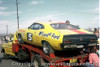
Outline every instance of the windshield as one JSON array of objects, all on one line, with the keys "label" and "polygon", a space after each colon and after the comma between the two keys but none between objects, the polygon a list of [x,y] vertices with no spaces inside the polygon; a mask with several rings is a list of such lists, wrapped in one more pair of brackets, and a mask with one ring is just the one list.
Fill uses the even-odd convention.
[{"label": "windshield", "polygon": [[62,23],[64,24],[60,23],[56,23],[54,24],[50,24],[52,28],[57,29],[80,29],[78,28],[80,27],[76,26],[70,24]]}]

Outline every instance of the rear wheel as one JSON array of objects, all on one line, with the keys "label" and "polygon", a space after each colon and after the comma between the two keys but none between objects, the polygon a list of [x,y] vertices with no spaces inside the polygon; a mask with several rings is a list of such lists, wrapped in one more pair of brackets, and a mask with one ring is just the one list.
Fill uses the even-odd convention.
[{"label": "rear wheel", "polygon": [[43,42],[42,46],[43,44],[43,52],[48,55],[50,53],[54,53],[54,51],[51,46],[50,46],[48,42]]},{"label": "rear wheel", "polygon": [[16,56],[17,56],[17,57],[19,61],[23,61],[28,59],[28,55],[24,50],[20,49],[19,50]]}]

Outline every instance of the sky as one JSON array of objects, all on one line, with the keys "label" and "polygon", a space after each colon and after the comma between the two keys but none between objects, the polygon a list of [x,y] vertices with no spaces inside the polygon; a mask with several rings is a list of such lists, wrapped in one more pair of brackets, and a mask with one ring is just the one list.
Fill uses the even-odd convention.
[{"label": "sky", "polygon": [[[61,22],[66,22],[64,21],[69,20],[71,24],[75,25],[79,25],[82,28],[95,28],[99,27],[99,0],[18,0],[19,20],[20,26],[18,27],[22,28],[26,28],[30,26],[33,22],[44,21],[49,21],[49,20]],[[17,18],[16,11],[17,13],[16,8],[16,0],[0,0],[0,33],[6,33],[6,25],[8,25],[8,33],[15,33],[17,29]]]}]

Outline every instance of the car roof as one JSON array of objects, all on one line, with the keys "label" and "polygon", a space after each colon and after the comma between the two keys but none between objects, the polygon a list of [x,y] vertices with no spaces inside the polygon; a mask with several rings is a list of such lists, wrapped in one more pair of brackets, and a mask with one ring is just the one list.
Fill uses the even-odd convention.
[{"label": "car roof", "polygon": [[47,24],[58,23],[64,23],[62,22],[52,22],[48,21],[50,22],[36,22],[42,24]]}]

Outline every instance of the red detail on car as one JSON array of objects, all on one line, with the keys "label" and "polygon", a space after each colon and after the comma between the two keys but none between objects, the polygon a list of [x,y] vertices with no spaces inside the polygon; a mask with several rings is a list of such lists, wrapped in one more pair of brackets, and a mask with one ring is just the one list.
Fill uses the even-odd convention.
[{"label": "red detail on car", "polygon": [[71,31],[81,34],[87,34],[87,33],[77,30],[72,30],[71,28]]},{"label": "red detail on car", "polygon": [[25,30],[19,30],[17,31],[24,32],[25,32]]}]

